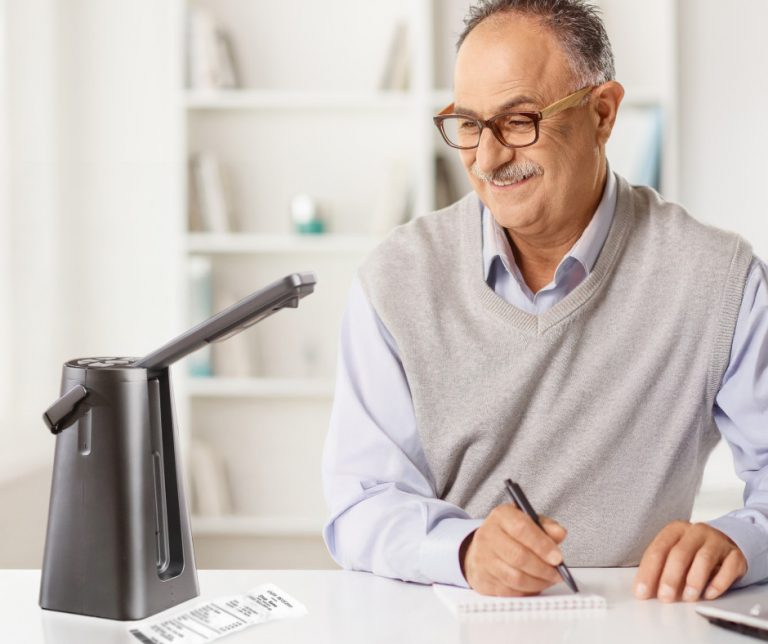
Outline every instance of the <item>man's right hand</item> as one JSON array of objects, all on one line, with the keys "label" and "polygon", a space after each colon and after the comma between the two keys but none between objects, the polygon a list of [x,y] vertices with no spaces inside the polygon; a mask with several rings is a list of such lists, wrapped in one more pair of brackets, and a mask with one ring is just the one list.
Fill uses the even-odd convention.
[{"label": "man's right hand", "polygon": [[546,534],[530,518],[513,504],[505,504],[495,507],[477,530],[463,542],[460,553],[462,571],[471,588],[482,594],[501,596],[518,596],[536,594],[563,580],[555,567],[563,561],[559,545],[566,536],[566,530],[556,522],[546,517],[539,517]]}]

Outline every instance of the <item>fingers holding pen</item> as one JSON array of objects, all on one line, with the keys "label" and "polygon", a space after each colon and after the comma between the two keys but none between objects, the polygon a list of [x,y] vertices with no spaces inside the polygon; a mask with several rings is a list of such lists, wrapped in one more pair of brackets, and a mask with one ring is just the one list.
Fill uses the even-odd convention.
[{"label": "fingers holding pen", "polygon": [[547,517],[541,516],[540,521],[542,526],[553,540],[559,545],[564,540],[567,535],[567,530],[557,522]]},{"label": "fingers holding pen", "polygon": [[532,595],[537,594],[556,583],[560,581],[560,576],[556,574],[556,578],[542,577],[538,575],[533,575],[523,569],[507,563],[505,560],[499,559],[495,568],[494,574],[501,583],[502,588],[507,589],[504,594],[509,594],[509,589],[512,589],[515,594],[526,595]]},{"label": "fingers holding pen", "polygon": [[497,507],[493,512],[499,512],[501,527],[512,539],[523,545],[541,560],[554,567],[564,561],[558,544],[565,538],[565,530],[555,522],[547,518],[540,518],[544,531],[536,525],[532,519],[512,504],[508,504]]},{"label": "fingers holding pen", "polygon": [[500,539],[494,545],[494,550],[497,556],[506,566],[510,566],[517,570],[546,583],[544,587],[557,583],[562,579],[554,566],[545,561],[520,542],[510,539]]},{"label": "fingers holding pen", "polygon": [[462,569],[470,586],[483,594],[512,596],[537,593],[559,582],[561,578],[552,561],[563,562],[558,545],[565,536],[565,531],[553,521],[542,518],[543,531],[526,515],[511,504],[505,504],[494,509],[470,538],[466,547],[462,549]]}]

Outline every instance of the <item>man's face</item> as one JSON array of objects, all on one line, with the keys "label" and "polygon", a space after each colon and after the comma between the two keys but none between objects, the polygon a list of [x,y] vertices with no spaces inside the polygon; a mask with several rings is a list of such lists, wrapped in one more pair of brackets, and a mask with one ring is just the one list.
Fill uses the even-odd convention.
[{"label": "man's face", "polygon": [[[488,128],[484,129],[478,149],[461,151],[461,156],[473,187],[501,225],[522,234],[545,235],[557,230],[574,209],[586,207],[582,202],[591,198],[601,170],[601,157],[596,130],[597,119],[589,106],[577,106],[541,121],[539,141],[529,147],[513,149],[503,146]],[[508,15],[484,21],[469,34],[459,50],[454,77],[455,111],[487,119],[503,111],[538,111],[576,90],[573,73],[563,52],[552,34],[530,18]],[[491,176],[506,165],[527,163],[540,173],[511,185],[479,179],[472,170]]]}]

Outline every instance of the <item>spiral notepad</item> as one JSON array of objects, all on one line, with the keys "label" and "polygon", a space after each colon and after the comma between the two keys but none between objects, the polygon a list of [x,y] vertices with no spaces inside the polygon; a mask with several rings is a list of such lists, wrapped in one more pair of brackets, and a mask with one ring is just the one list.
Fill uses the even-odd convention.
[{"label": "spiral notepad", "polygon": [[472,590],[450,586],[434,584],[433,588],[439,598],[456,614],[476,613],[550,611],[578,609],[605,609],[607,605],[605,598],[599,595],[583,593],[569,594],[558,593],[557,590],[550,589],[537,596],[523,597],[499,597],[482,595]]}]

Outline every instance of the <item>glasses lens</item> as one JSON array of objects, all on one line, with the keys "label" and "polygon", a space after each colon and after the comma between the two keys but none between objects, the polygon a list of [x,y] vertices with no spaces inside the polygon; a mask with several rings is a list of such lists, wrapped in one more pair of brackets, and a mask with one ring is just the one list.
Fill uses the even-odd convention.
[{"label": "glasses lens", "polygon": [[523,114],[512,113],[501,115],[493,121],[505,144],[516,147],[522,147],[532,144],[536,136],[535,120]]},{"label": "glasses lens", "polygon": [[444,119],[442,123],[443,132],[450,143],[454,146],[471,148],[478,146],[480,135],[480,128],[477,121],[467,118],[457,116]]},{"label": "glasses lens", "polygon": [[[503,142],[512,147],[524,147],[532,144],[536,138],[536,127],[535,120],[523,114],[514,113],[500,115],[493,120],[495,127]],[[474,148],[479,144],[481,128],[477,121],[467,117],[451,116],[442,120],[442,129],[450,144],[462,148]]]}]

